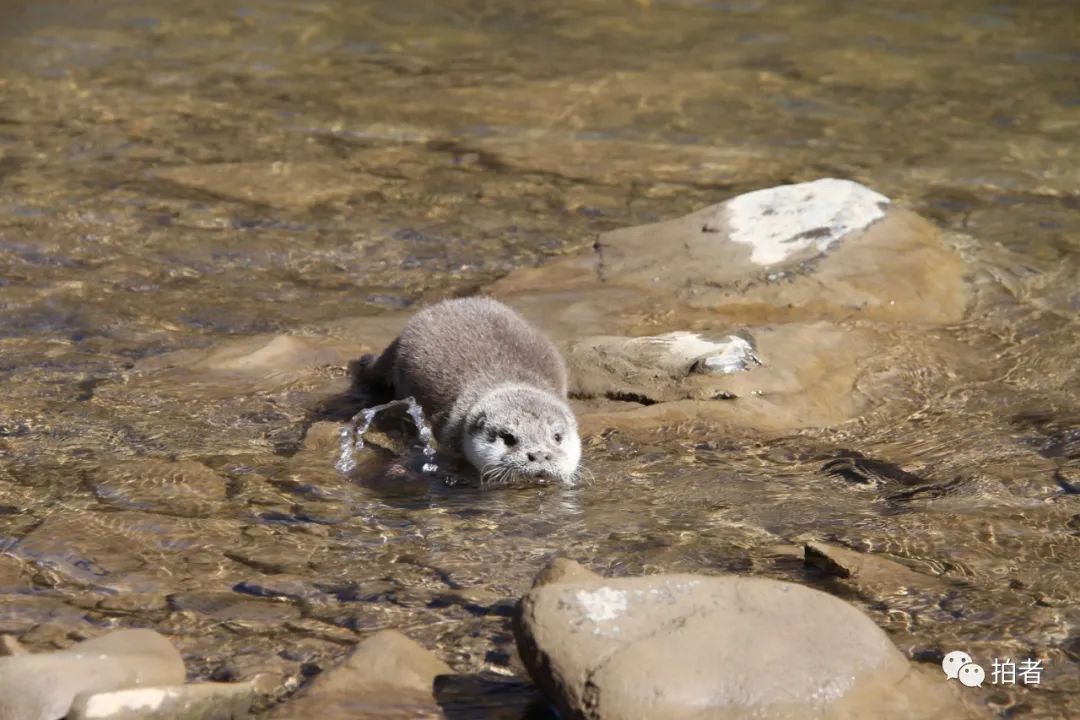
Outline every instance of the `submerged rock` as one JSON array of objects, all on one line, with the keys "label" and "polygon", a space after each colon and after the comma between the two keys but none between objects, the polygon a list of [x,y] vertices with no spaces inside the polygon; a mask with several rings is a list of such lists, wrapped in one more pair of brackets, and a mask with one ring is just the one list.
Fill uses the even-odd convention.
[{"label": "submerged rock", "polygon": [[696,576],[687,574],[608,579],[568,568],[543,571],[548,576],[523,597],[514,630],[522,658],[532,677],[558,707],[564,718],[614,719],[814,719],[977,717],[938,676],[912,666],[879,627],[857,609],[827,594],[795,584],[757,578]]},{"label": "submerged rock", "polygon": [[29,654],[28,652],[15,637],[8,635],[0,635],[0,657],[4,657]]},{"label": "submerged rock", "polygon": [[98,499],[105,504],[124,509],[135,509],[187,517],[208,517],[219,509],[226,496],[226,479],[200,463],[184,459],[172,462],[150,458],[141,458],[127,461],[118,461],[88,474],[88,481]]},{"label": "submerged rock", "polygon": [[166,370],[164,377],[174,374],[185,374],[184,379],[190,384],[224,384],[248,390],[247,383],[264,390],[279,388],[308,375],[320,366],[344,363],[349,357],[329,343],[319,343],[313,339],[283,334],[273,336],[263,335],[227,342],[207,350],[182,350],[147,359],[136,366],[137,374],[161,373]]},{"label": "submerged rock", "polygon": [[140,686],[183,683],[185,675],[184,664],[179,653],[166,638],[150,630],[134,629],[117,631],[58,652],[0,657],[0,720],[58,720],[67,716],[77,696]]},{"label": "submerged rock", "polygon": [[210,194],[231,200],[275,207],[299,209],[346,199],[353,194],[360,194],[378,189],[378,179],[352,172],[328,163],[252,162],[248,163],[227,163],[180,166],[158,170],[154,174],[157,178],[193,190]]},{"label": "submerged rock", "polygon": [[370,636],[360,643],[344,663],[317,676],[291,700],[272,714],[272,718],[318,718],[322,720],[349,720],[353,718],[442,717],[433,695],[435,677],[453,673],[449,667],[420,645],[395,630],[384,630]]}]

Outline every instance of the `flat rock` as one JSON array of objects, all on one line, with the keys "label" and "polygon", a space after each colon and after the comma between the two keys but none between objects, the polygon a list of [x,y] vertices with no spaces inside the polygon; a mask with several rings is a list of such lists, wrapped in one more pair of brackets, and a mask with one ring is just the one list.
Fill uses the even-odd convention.
[{"label": "flat rock", "polygon": [[657,720],[721,718],[725,720],[899,718],[977,717],[939,677],[912,666],[878,626],[857,609],[829,595],[799,585],[759,578],[672,575],[611,579],[589,576],[562,568],[549,582],[535,586],[522,600],[514,631],[525,666],[564,717],[612,720],[646,717]]},{"label": "flat rock", "polygon": [[58,652],[0,657],[0,720],[58,720],[67,716],[76,697],[88,693],[106,692],[139,686],[182,683],[185,676],[184,664],[179,653],[166,638],[150,630],[135,629],[116,631]]},{"label": "flat rock", "polygon": [[519,269],[484,290],[508,302],[563,343],[571,371],[572,396],[591,405],[580,421],[585,432],[603,428],[646,428],[683,421],[727,421],[740,426],[779,431],[832,426],[884,405],[890,390],[876,382],[878,377],[911,360],[912,346],[931,353],[925,326],[959,321],[965,314],[969,296],[966,262],[932,224],[863,185],[846,180],[828,178],[747,193],[676,219],[600,234],[592,250],[557,259],[537,268]]},{"label": "flat rock", "polygon": [[664,309],[707,311],[712,319],[733,318],[742,323],[833,320],[851,317],[931,323],[951,323],[962,318],[968,299],[964,262],[930,223],[868,188],[848,180],[826,178],[811,182],[769,188],[742,195],[673,220],[602,233],[593,253],[571,257],[534,269],[514,273],[492,285],[492,292],[503,297],[581,290],[602,282],[605,296],[618,297],[622,314],[649,313]]},{"label": "flat rock", "polygon": [[899,562],[877,554],[859,552],[835,545],[811,540],[804,545],[804,562],[827,574],[849,580],[861,590],[875,597],[907,588],[915,588],[930,593],[943,594],[949,590],[951,585],[940,577],[919,572]]},{"label": "flat rock", "polygon": [[136,509],[188,517],[206,517],[219,509],[226,496],[226,479],[204,465],[190,460],[168,461],[156,459],[139,459],[117,462],[95,471],[89,480],[98,499],[106,504],[126,509]]},{"label": "flat rock", "polygon": [[169,376],[181,373],[196,377],[199,384],[225,384],[234,385],[250,381],[265,389],[278,388],[307,375],[319,366],[346,363],[348,356],[330,343],[325,343],[306,337],[283,334],[279,335],[260,335],[223,343],[206,350],[182,350],[147,359],[136,366],[136,375],[150,374],[154,377]]},{"label": "flat rock", "polygon": [[51,514],[37,527],[14,544],[9,552],[31,565],[46,568],[82,585],[128,596],[135,594],[158,595],[163,583],[175,582],[176,577],[162,561],[173,553],[182,552],[189,561],[219,562],[222,548],[235,545],[237,529],[214,519],[185,518],[131,510],[120,512],[68,512]]},{"label": "flat rock", "polygon": [[103,693],[86,693],[75,698],[68,720],[151,720],[158,718],[165,720],[239,720],[247,717],[256,695],[254,682],[240,683],[202,683],[183,685],[139,687]]},{"label": "flat rock", "polygon": [[441,712],[435,702],[433,694],[435,677],[452,673],[451,668],[414,641],[394,630],[384,630],[370,636],[360,643],[344,663],[317,676],[296,694],[294,698],[272,714],[273,718],[304,718],[317,717],[321,720],[344,720],[359,717],[369,718],[442,717]]},{"label": "flat rock", "polygon": [[12,555],[4,553],[0,555],[0,594],[9,594],[29,590],[32,586],[25,563],[20,559]]},{"label": "flat rock", "polygon": [[373,178],[328,163],[255,162],[251,163],[226,163],[180,166],[159,170],[155,173],[156,177],[188,188],[231,200],[292,209],[304,209],[312,206],[345,199],[354,194],[368,192],[378,189],[377,181]]},{"label": "flat rock", "polygon": [[672,421],[703,419],[765,429],[832,425],[859,413],[864,400],[852,393],[863,359],[880,349],[878,334],[872,329],[843,327],[826,323],[808,324],[793,323],[774,326],[763,326],[733,334],[672,333],[642,337],[588,336],[570,344],[565,353],[571,376],[571,396],[583,399],[629,400],[644,406],[632,411],[622,407],[613,412],[593,411],[580,417],[583,426],[625,427],[647,426],[661,420]]}]

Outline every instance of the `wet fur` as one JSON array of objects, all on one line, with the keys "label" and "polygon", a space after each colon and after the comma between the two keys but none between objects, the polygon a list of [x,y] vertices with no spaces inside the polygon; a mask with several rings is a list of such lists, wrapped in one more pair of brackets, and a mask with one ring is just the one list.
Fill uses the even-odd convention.
[{"label": "wet fur", "polygon": [[377,359],[369,355],[356,363],[356,380],[376,390],[391,390],[396,397],[414,396],[425,411],[442,448],[464,456],[466,438],[481,433],[495,433],[509,429],[524,435],[527,440],[544,441],[539,435],[558,425],[577,440],[576,422],[566,403],[567,373],[564,361],[549,339],[507,306],[492,299],[479,297],[445,301],[422,310],[409,320],[402,332]]}]

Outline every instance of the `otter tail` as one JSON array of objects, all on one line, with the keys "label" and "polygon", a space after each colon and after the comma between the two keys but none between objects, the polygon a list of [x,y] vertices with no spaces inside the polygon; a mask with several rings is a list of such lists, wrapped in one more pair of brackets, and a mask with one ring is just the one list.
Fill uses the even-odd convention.
[{"label": "otter tail", "polygon": [[395,363],[398,349],[398,340],[396,339],[377,357],[373,354],[367,354],[350,363],[348,368],[353,388],[358,391],[380,396],[393,394],[394,387],[393,378],[393,367]]}]

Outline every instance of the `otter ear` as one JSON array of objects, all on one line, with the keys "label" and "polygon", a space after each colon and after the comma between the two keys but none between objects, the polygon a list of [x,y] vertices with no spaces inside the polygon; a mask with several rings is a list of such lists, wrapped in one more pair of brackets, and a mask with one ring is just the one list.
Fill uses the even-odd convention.
[{"label": "otter ear", "polygon": [[487,413],[481,410],[473,419],[469,426],[469,430],[470,434],[476,434],[483,430],[486,425],[487,419]]}]

